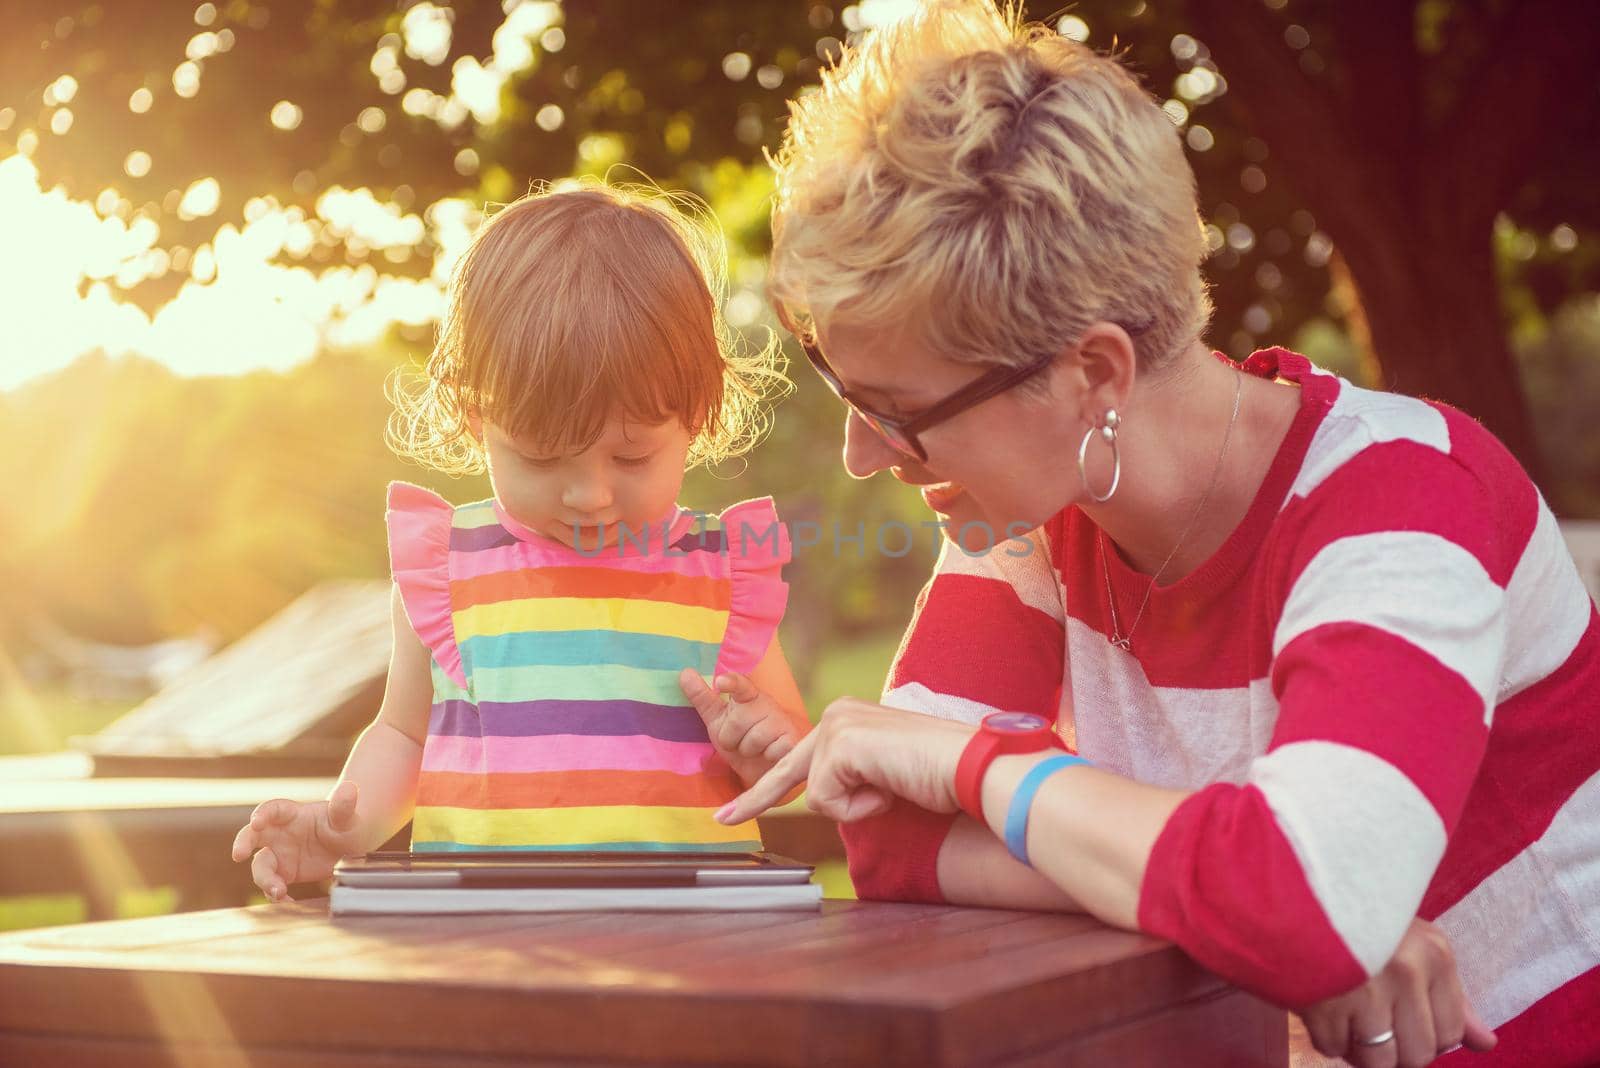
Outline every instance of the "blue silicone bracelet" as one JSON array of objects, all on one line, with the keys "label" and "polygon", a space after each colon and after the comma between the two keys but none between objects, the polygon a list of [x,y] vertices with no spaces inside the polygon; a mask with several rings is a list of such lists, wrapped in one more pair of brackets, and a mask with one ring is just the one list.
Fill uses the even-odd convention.
[{"label": "blue silicone bracelet", "polygon": [[1026,833],[1033,799],[1045,780],[1054,773],[1068,767],[1091,763],[1084,758],[1069,754],[1061,754],[1039,762],[1030,769],[1017,788],[1010,803],[1006,818],[1004,838],[1007,848],[1016,859],[1031,866],[1026,845]]}]

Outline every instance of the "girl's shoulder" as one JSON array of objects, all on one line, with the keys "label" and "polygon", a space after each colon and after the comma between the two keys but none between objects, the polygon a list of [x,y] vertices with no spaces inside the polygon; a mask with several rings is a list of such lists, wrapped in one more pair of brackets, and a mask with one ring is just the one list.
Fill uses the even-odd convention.
[{"label": "girl's shoulder", "polygon": [[453,530],[478,504],[456,507],[431,490],[397,480],[388,486],[386,520],[392,579],[400,591],[409,623],[440,665],[458,685],[466,685],[452,624],[449,561]]},{"label": "girl's shoulder", "polygon": [[762,661],[787,606],[788,588],[781,571],[793,556],[789,531],[779,519],[772,497],[742,501],[707,519],[708,526],[715,524],[723,550],[727,554],[730,588],[729,618],[715,671],[751,672]]},{"label": "girl's shoulder", "polygon": [[788,528],[779,520],[774,500],[770,496],[743,501],[726,508],[718,515],[705,517],[706,531],[720,531],[720,541],[729,557],[730,569],[734,574],[768,571],[775,571],[791,560],[792,544]]},{"label": "girl's shoulder", "polygon": [[390,482],[387,493],[386,516],[391,548],[400,543],[446,551],[452,540],[452,531],[461,531],[455,538],[471,537],[471,532],[484,528],[499,528],[500,520],[492,497],[456,505],[429,489],[401,481]]},{"label": "girl's shoulder", "polygon": [[392,559],[399,563],[396,550],[416,564],[417,553],[433,548],[442,552],[448,550],[449,532],[454,522],[456,508],[439,495],[423,487],[395,480],[388,485],[385,517]]},{"label": "girl's shoulder", "polygon": [[458,505],[453,504],[434,491],[418,485],[397,480],[389,483],[386,498],[386,511],[391,514],[421,517],[435,524],[447,520],[454,522],[458,516],[469,523],[476,518],[493,518],[493,497]]}]

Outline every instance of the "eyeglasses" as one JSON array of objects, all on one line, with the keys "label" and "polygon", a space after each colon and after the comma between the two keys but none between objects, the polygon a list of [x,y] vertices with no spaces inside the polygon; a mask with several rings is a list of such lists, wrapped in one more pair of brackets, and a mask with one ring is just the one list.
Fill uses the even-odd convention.
[{"label": "eyeglasses", "polygon": [[928,456],[919,439],[921,433],[1036,375],[1052,362],[1055,354],[1051,353],[1023,366],[995,368],[916,415],[896,418],[876,411],[847,391],[816,344],[801,340],[801,346],[811,364],[830,389],[865,423],[893,448],[907,458],[925,462]]},{"label": "eyeglasses", "polygon": [[[1020,384],[1042,371],[1052,363],[1056,354],[1049,353],[1026,365],[995,368],[953,392],[920,413],[907,417],[893,417],[877,412],[848,392],[817,346],[795,330],[786,316],[780,313],[780,320],[796,338],[812,366],[828,386],[853,412],[888,444],[903,456],[921,462],[927,460],[927,454],[919,439],[920,434],[991,398]],[[1133,325],[1117,323],[1131,339],[1146,333],[1154,324],[1153,318]]]}]

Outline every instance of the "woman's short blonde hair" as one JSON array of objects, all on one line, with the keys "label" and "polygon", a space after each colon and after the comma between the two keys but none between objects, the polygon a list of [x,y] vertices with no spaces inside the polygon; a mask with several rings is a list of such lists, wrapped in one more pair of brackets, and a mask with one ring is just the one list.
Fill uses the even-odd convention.
[{"label": "woman's short blonde hair", "polygon": [[769,294],[796,327],[921,323],[924,343],[951,359],[1017,365],[1068,346],[1094,321],[1116,322],[1133,331],[1140,367],[1156,368],[1201,335],[1212,311],[1199,268],[1205,251],[1193,177],[1174,125],[1120,63],[1039,25],[1023,25],[1015,5],[997,8],[991,0],[928,0],[915,15],[874,31],[824,74],[820,88],[795,100],[783,145],[773,160],[777,175]]},{"label": "woman's short blonde hair", "polygon": [[776,338],[758,351],[750,351],[722,317],[727,259],[719,230],[703,203],[686,194],[669,194],[653,187],[570,180],[507,204],[485,220],[454,269],[445,313],[423,375],[398,373],[390,381],[389,443],[399,454],[451,474],[483,471],[484,447],[470,429],[469,416],[477,415],[515,437],[527,437],[551,452],[581,451],[594,443],[614,415],[652,425],[676,417],[694,434],[690,463],[713,463],[748,451],[769,426],[768,400],[788,387]]}]

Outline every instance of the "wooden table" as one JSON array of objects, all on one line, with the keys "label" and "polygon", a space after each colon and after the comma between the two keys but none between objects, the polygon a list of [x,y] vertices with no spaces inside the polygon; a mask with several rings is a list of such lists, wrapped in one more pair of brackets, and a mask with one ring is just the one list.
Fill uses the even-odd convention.
[{"label": "wooden table", "polygon": [[1285,1015],[1206,973],[1166,942],[1110,930],[1084,917],[911,905],[828,902],[821,913],[701,914],[596,914],[328,919],[323,901],[11,933],[0,937],[0,1064],[291,1068],[605,1064],[950,1065],[1283,1066],[1286,1062]]}]

